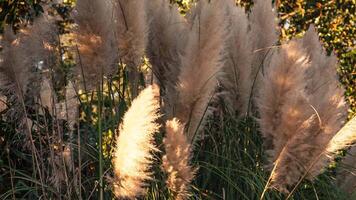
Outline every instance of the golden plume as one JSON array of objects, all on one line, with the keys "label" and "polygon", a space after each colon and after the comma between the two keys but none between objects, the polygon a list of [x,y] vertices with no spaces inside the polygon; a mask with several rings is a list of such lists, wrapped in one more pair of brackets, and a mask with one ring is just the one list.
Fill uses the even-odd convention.
[{"label": "golden plume", "polygon": [[270,54],[271,50],[275,45],[279,38],[277,18],[277,14],[275,10],[272,6],[272,2],[264,0],[255,0],[254,5],[249,16],[250,27],[249,38],[252,48],[253,53],[252,64],[252,68],[251,79],[258,82],[254,83],[259,85],[259,72],[262,70],[263,64],[270,62]]},{"label": "golden plume", "polygon": [[168,175],[167,182],[168,188],[173,192],[175,199],[180,200],[188,199],[189,195],[189,187],[192,180],[194,179],[196,170],[192,168],[189,164],[191,157],[192,151],[191,146],[184,133],[184,126],[175,118],[166,122],[166,136],[163,141],[165,148],[165,154],[163,157],[162,165],[163,169]]},{"label": "golden plume", "polygon": [[165,0],[150,0],[150,3],[147,4],[148,8],[149,32],[149,41],[147,47],[147,52],[155,78],[156,78],[161,90],[164,103],[165,116],[169,118],[173,117],[174,102],[176,101],[177,95],[176,87],[181,65],[181,58],[187,40],[187,23],[183,16],[180,14],[177,6],[171,4]]},{"label": "golden plume", "polygon": [[227,17],[229,20],[229,24],[228,29],[230,34],[227,40],[226,57],[226,62],[222,70],[222,74],[220,79],[223,89],[221,96],[223,97],[227,104],[227,106],[231,113],[239,112],[240,116],[247,113],[252,83],[251,74],[252,70],[251,69],[253,55],[252,48],[248,32],[248,20],[247,16],[242,8],[236,6],[234,1],[230,1],[228,7]]},{"label": "golden plume", "polygon": [[116,67],[115,63],[117,59],[117,46],[114,32],[112,28],[114,21],[112,14],[113,10],[113,6],[110,1],[94,0],[78,0],[73,14],[74,21],[77,26],[75,29],[75,38],[78,46],[77,65],[75,73],[83,82],[84,85],[90,89],[95,88],[103,76],[109,76],[116,72]]},{"label": "golden plume", "polygon": [[113,0],[115,9],[114,16],[115,16],[116,36],[118,41],[119,55],[120,62],[126,64],[129,74],[129,80],[132,88],[132,92],[133,98],[137,96],[139,80],[139,74],[140,70],[141,60],[144,55],[147,42],[148,28],[146,16],[146,4],[149,4],[144,0]]},{"label": "golden plume", "polygon": [[212,97],[217,85],[217,75],[224,63],[223,62],[226,33],[226,28],[227,24],[225,17],[226,4],[216,1],[208,2],[204,0],[197,3],[197,9],[192,27],[188,34],[188,40],[184,54],[181,58],[182,66],[177,87],[178,95],[178,101],[175,110],[175,116],[183,123],[187,125],[187,135],[188,141],[193,141],[197,132],[203,127],[204,120],[209,112],[208,105]]},{"label": "golden plume", "polygon": [[122,124],[120,126],[118,131],[119,135],[116,144],[113,161],[113,165],[115,177],[114,184],[114,192],[117,197],[128,198],[132,199],[138,196],[145,194],[145,181],[150,179],[150,174],[149,169],[153,159],[151,153],[157,150],[154,144],[154,134],[159,130],[159,125],[155,122],[158,118],[159,101],[158,97],[159,93],[159,89],[156,85],[152,85],[143,90],[133,102],[129,110],[125,113]]},{"label": "golden plume", "polygon": [[[294,51],[290,45],[294,43],[295,49],[299,51],[305,50],[309,54],[304,55],[297,55],[296,57],[304,61],[306,67],[299,67],[299,71],[295,75],[285,78],[279,74],[272,75],[271,80],[276,82],[282,78],[285,85],[293,85],[293,80],[299,76],[299,83],[295,84],[296,88],[293,89],[293,93],[282,98],[276,91],[288,91],[284,89],[273,88],[267,89],[269,82],[264,82],[260,89],[264,95],[260,96],[259,103],[262,133],[270,144],[274,155],[271,162],[276,162],[270,178],[271,186],[281,191],[286,192],[288,186],[298,185],[303,178],[313,179],[324,170],[328,162],[333,158],[332,154],[348,145],[354,140],[354,136],[348,132],[338,132],[342,126],[347,116],[347,106],[345,103],[343,95],[344,91],[338,84],[335,67],[337,63],[334,58],[327,57],[321,46],[316,45],[315,36],[310,36],[308,32],[305,39],[293,41],[286,45],[281,46],[290,54]],[[278,59],[280,55],[276,54],[272,57],[271,66]],[[294,104],[284,104],[291,100],[300,103]],[[289,69],[288,73],[295,72],[295,69]],[[265,95],[271,95],[270,98],[261,98]],[[267,104],[262,101],[270,101],[274,104]],[[286,69],[292,65],[284,63]],[[295,95],[300,93],[300,101]],[[308,55],[310,59],[306,59],[306,55]],[[284,114],[280,114],[281,110]],[[291,116],[294,118],[287,118]]]}]

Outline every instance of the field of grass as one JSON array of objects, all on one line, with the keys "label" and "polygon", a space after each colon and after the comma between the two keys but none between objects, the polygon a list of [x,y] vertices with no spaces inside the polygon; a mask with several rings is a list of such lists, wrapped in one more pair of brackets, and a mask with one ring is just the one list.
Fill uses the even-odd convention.
[{"label": "field of grass", "polygon": [[[256,0],[254,7],[245,1],[239,3],[252,8],[248,15],[228,0],[219,3],[201,0],[195,7],[186,1],[178,1],[179,9],[164,0],[152,0],[151,4],[140,5],[138,0],[120,1],[112,6],[101,1],[77,0],[77,4],[67,4],[72,10],[72,19],[61,20],[63,30],[57,30],[58,21],[46,14],[35,19],[33,24],[14,34],[9,26],[5,26],[0,43],[0,199],[64,199],[103,199],[188,200],[349,200],[356,199],[354,144],[356,140],[353,95],[354,86],[346,85],[346,92],[340,87],[335,66],[336,61],[324,51],[315,30],[310,29],[305,36],[289,41],[280,40],[274,19],[277,15],[268,2]],[[354,74],[349,73],[341,80],[344,84]],[[352,124],[345,126],[347,119]],[[298,159],[308,162],[300,164]],[[136,10],[145,11],[145,15]]]}]

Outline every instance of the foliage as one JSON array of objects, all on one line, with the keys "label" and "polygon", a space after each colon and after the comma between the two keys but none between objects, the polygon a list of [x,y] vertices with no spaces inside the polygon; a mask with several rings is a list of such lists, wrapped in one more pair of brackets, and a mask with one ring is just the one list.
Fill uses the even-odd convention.
[{"label": "foliage", "polygon": [[25,22],[29,20],[33,19],[33,17],[38,16],[42,11],[43,13],[43,9],[41,5],[46,2],[39,0],[33,0],[29,1],[21,0],[11,1],[1,0],[0,3],[0,29],[1,31],[5,23],[6,24],[10,24],[14,26],[14,28],[19,28],[19,25],[25,21]]}]

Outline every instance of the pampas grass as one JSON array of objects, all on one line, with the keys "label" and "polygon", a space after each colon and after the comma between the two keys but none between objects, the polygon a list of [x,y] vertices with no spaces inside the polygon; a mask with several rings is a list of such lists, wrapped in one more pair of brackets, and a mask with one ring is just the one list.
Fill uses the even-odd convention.
[{"label": "pampas grass", "polygon": [[[343,89],[338,86],[335,67],[336,62],[331,62],[332,58],[327,57],[322,51],[316,51],[317,49],[322,50],[315,42],[304,42],[292,41],[288,44],[282,46],[288,54],[294,55],[295,60],[302,60],[304,67],[298,67],[300,71],[293,69],[285,70],[289,73],[297,72],[289,77],[284,76],[275,69],[272,71],[279,74],[274,74],[270,80],[264,78],[263,86],[260,87],[261,94],[258,101],[261,118],[260,124],[261,124],[262,133],[267,140],[267,145],[272,147],[272,160],[269,162],[275,161],[275,165],[271,175],[272,187],[287,193],[287,187],[293,185],[298,182],[306,176],[312,180],[323,171],[330,160],[328,156],[327,152],[335,152],[336,148],[327,150],[330,146],[338,146],[337,148],[341,149],[346,146],[340,145],[332,145],[333,137],[337,141],[341,138],[347,137],[346,135],[338,136],[337,131],[340,129],[346,118],[347,108],[343,98]],[[306,55],[292,53],[297,51],[301,52],[305,48],[312,54],[309,61]],[[272,56],[271,65],[273,67],[275,60],[283,60],[283,55],[276,54],[276,57]],[[279,89],[270,85],[274,82],[285,86]],[[282,63],[285,69],[293,65],[292,63]],[[305,41],[316,40],[312,39],[308,32]],[[297,87],[291,90],[288,90],[288,86],[292,86]],[[286,96],[280,94],[287,94],[288,91],[294,91]],[[319,83],[319,81],[328,80],[325,82]],[[348,137],[350,142],[353,138]],[[297,77],[298,83],[294,81]],[[307,49],[314,49],[312,52]],[[267,102],[273,103],[268,105]],[[277,91],[281,92],[276,94]]]},{"label": "pampas grass", "polygon": [[2,55],[2,61],[0,67],[0,82],[2,95],[7,96],[8,101],[12,102],[17,99],[20,101],[24,96],[28,82],[28,81],[32,74],[28,65],[24,65],[25,60],[21,59],[20,56],[22,55],[21,49],[19,46],[19,40],[17,40],[11,28],[12,27],[5,27],[5,31],[4,35],[2,39],[2,48],[3,46]]},{"label": "pampas grass", "polygon": [[[324,168],[330,159],[328,157],[324,152],[334,137],[346,137],[342,134],[337,134],[346,121],[348,106],[344,99],[345,90],[340,86],[336,70],[338,63],[335,55],[327,56],[325,51],[321,45],[321,42],[317,43],[318,37],[312,26],[306,34],[303,44],[306,48],[310,50],[310,64],[311,66],[306,75],[307,84],[306,91],[309,97],[309,103],[315,110],[319,122],[315,122],[315,126],[309,131],[314,132],[316,141],[320,149],[313,151],[314,155],[312,157],[316,157],[321,153],[323,154],[318,162],[314,163],[309,173],[314,177],[322,172]],[[328,152],[335,152],[336,149],[331,149],[331,151],[326,150]],[[306,162],[307,166],[312,164]],[[333,145],[331,146],[335,147],[338,145]],[[309,40],[315,40],[313,42]]]},{"label": "pampas grass", "polygon": [[278,40],[277,21],[277,15],[270,1],[262,0],[255,0],[253,8],[251,9],[251,13],[249,17],[250,32],[249,36],[252,48],[253,53],[252,68],[252,75],[251,79],[255,79],[256,74],[260,71],[263,63],[269,62],[269,53],[271,48],[273,48]]},{"label": "pampas grass", "polygon": [[164,108],[167,118],[173,117],[174,111],[174,106],[177,96],[176,86],[178,81],[178,76],[180,72],[181,62],[181,57],[184,53],[184,49],[186,45],[188,26],[186,21],[183,16],[179,12],[177,6],[171,5],[165,0],[150,0],[147,4],[148,9],[149,37],[149,41],[147,47],[147,53],[152,67],[153,73],[157,80],[157,82],[160,86],[164,103]]},{"label": "pampas grass", "polygon": [[129,80],[131,84],[133,97],[136,97],[137,95],[139,83],[139,74],[140,70],[139,68],[147,43],[148,27],[146,17],[146,13],[147,9],[146,4],[146,0],[113,0],[114,4],[115,27],[118,44],[120,62],[125,63],[129,72]]},{"label": "pampas grass", "polygon": [[195,140],[195,134],[201,128],[208,113],[207,109],[209,102],[213,95],[217,84],[217,75],[223,65],[223,61],[225,42],[227,21],[224,19],[226,7],[226,4],[218,1],[212,1],[209,3],[206,1],[199,1],[195,12],[196,12],[193,24],[188,36],[187,46],[182,57],[182,66],[177,88],[179,98],[175,110],[176,108],[175,116],[183,123],[187,125],[187,137],[189,142]]},{"label": "pampas grass", "polygon": [[145,0],[114,0],[115,10],[116,28],[116,32],[118,40],[119,51],[120,57],[123,63],[127,64],[131,67],[135,66],[139,66],[141,62],[141,57],[143,56],[147,41],[146,4]]},{"label": "pampas grass", "polygon": [[113,6],[110,1],[93,0],[95,1],[87,0],[77,0],[75,10],[73,14],[74,21],[78,27],[75,27],[75,37],[78,49],[77,62],[77,66],[75,72],[76,76],[82,80],[86,87],[90,89],[97,87],[102,76],[110,76],[118,70],[114,63],[117,61],[117,45],[114,31],[111,29],[114,23],[113,14]]},{"label": "pampas grass", "polygon": [[189,186],[192,180],[194,179],[196,170],[192,168],[189,164],[191,157],[192,152],[191,147],[184,133],[184,127],[178,120],[174,118],[173,120],[168,120],[166,123],[166,136],[163,142],[165,149],[165,154],[162,159],[162,167],[167,174],[168,174],[167,183],[168,188],[173,192],[174,199],[181,200],[188,199],[189,195]]},{"label": "pampas grass", "polygon": [[356,142],[356,117],[354,117],[348,122],[347,122],[345,126],[339,130],[329,143],[326,149],[327,152],[333,154],[343,149],[345,149],[349,147]]},{"label": "pampas grass", "polygon": [[257,102],[258,108],[259,108],[261,132],[266,141],[265,146],[269,151],[271,163],[276,160],[289,139],[291,139],[295,133],[307,118],[311,110],[308,106],[306,96],[304,92],[305,85],[304,74],[309,66],[306,59],[306,55],[301,50],[301,45],[296,42],[291,42],[290,44],[282,46],[279,52],[274,52],[272,57],[270,66],[265,69],[266,73],[263,77],[259,91]]},{"label": "pampas grass", "polygon": [[[334,158],[335,154],[339,151],[347,148],[356,143],[356,117],[354,117],[340,130],[338,132],[331,140],[328,144],[325,150],[325,154],[330,160]],[[341,186],[341,188],[349,193],[355,192],[356,186],[356,179],[355,168],[356,164],[355,153],[355,148],[352,146],[347,156],[343,159],[342,164],[345,168],[342,173],[337,178],[338,182]],[[347,170],[349,167],[349,171]]]},{"label": "pampas grass", "polygon": [[228,7],[227,17],[229,20],[229,26],[228,26],[230,34],[227,41],[226,56],[226,61],[222,70],[222,74],[220,79],[223,89],[222,95],[226,102],[231,113],[239,112],[242,115],[247,113],[248,106],[252,84],[251,74],[252,70],[251,66],[252,62],[253,54],[248,27],[249,24],[247,16],[243,9],[235,6],[235,2],[230,0]]},{"label": "pampas grass", "polygon": [[159,116],[158,114],[159,102],[158,100],[159,90],[155,84],[144,89],[137,98],[132,102],[131,107],[125,114],[123,121],[118,131],[119,135],[117,139],[113,162],[113,166],[115,175],[114,186],[114,192],[117,197],[128,198],[133,199],[138,196],[144,195],[146,191],[144,187],[146,186],[145,181],[151,178],[149,169],[153,159],[151,153],[157,151],[156,146],[155,148],[153,135],[158,131],[159,125],[155,122]]},{"label": "pampas grass", "polygon": [[[314,178],[323,172],[340,151],[351,146],[356,141],[354,119],[341,129],[346,119],[347,106],[343,98],[344,90],[339,86],[336,72],[337,60],[335,55],[327,56],[312,25],[303,38],[280,42],[277,29],[276,14],[270,1],[256,0],[250,13],[246,13],[231,0],[202,0],[192,3],[192,9],[185,16],[180,14],[178,8],[165,0],[77,0],[70,19],[63,19],[59,24],[75,22],[61,30],[61,36],[53,22],[58,22],[56,18],[45,15],[39,17],[15,35],[9,27],[5,27],[5,35],[1,40],[0,77],[0,139],[1,157],[0,162],[1,182],[11,181],[11,185],[0,187],[0,199],[17,198],[70,199],[105,199],[109,198],[130,199],[142,198],[149,199],[258,199],[281,199],[287,191],[295,199],[309,199],[312,189],[321,194],[318,198],[338,196],[328,173],[322,175],[320,179]],[[340,185],[348,192],[354,185],[354,177],[344,172],[340,177],[346,181]],[[153,71],[150,80],[146,84],[158,83],[139,92],[149,70]],[[114,174],[111,191],[103,178],[110,172]],[[346,156],[343,165],[353,165],[353,158]],[[270,176],[265,186],[266,172],[272,169]],[[267,187],[279,190],[266,194]],[[226,105],[229,112],[219,109]],[[299,187],[304,179],[310,180]],[[84,84],[84,92],[78,84]],[[97,86],[98,92],[92,91]],[[32,164],[33,169],[27,169]]]},{"label": "pampas grass", "polygon": [[[21,116],[25,108],[25,95],[36,96],[39,92],[39,87],[33,87],[27,88],[30,82],[35,86],[41,84],[41,78],[36,77],[43,68],[40,64],[41,62],[48,64],[47,60],[50,52],[54,50],[50,46],[57,44],[57,31],[55,27],[53,27],[53,19],[46,16],[42,16],[37,18],[32,25],[20,31],[19,35],[15,36],[10,27],[6,27],[4,36],[2,40],[3,52],[2,62],[0,64],[0,77],[1,93],[7,97],[8,101],[15,104],[12,108],[20,107],[23,111],[15,110],[10,110],[12,117]],[[46,65],[43,67],[50,67]]]}]

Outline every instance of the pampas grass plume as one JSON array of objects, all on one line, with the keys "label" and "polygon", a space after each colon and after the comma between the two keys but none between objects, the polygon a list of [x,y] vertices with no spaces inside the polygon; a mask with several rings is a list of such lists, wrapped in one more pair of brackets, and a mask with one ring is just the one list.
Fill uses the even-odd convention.
[{"label": "pampas grass plume", "polygon": [[184,126],[175,118],[166,122],[166,136],[163,142],[166,152],[163,158],[162,166],[164,170],[168,176],[167,181],[167,185],[169,189],[173,192],[175,199],[179,200],[183,200],[188,199],[189,195],[189,186],[192,180],[194,179],[196,170],[192,168],[189,164],[191,157],[192,152],[191,147],[184,133]]},{"label": "pampas grass plume", "polygon": [[174,113],[174,106],[177,96],[176,86],[178,81],[178,77],[181,65],[181,59],[180,59],[184,52],[184,47],[186,46],[188,26],[186,21],[182,15],[180,14],[177,6],[171,4],[165,0],[150,0],[147,5],[148,9],[149,37],[147,48],[147,53],[149,60],[152,65],[152,69],[157,82],[160,86],[164,103],[164,110],[167,118],[172,118]]},{"label": "pampas grass plume", "polygon": [[75,29],[75,36],[78,47],[78,66],[75,72],[77,76],[81,78],[84,76],[84,80],[91,80],[86,82],[88,88],[91,89],[97,86],[103,75],[109,76],[116,72],[117,67],[115,65],[117,57],[117,46],[114,32],[112,28],[114,22],[112,14],[113,10],[113,6],[110,1],[94,0],[78,0],[73,14],[74,22],[78,25]]},{"label": "pampas grass plume", "polygon": [[278,35],[277,26],[278,28],[277,19],[277,14],[273,7],[271,1],[261,0],[255,0],[254,5],[252,9],[249,17],[250,25],[250,31],[249,35],[252,48],[253,52],[252,71],[252,80],[258,71],[262,62],[264,62],[266,56],[269,51],[274,45],[278,40]]},{"label": "pampas grass plume", "polygon": [[356,142],[356,117],[353,117],[344,127],[339,130],[337,134],[333,137],[331,141],[330,141],[326,150],[329,153],[335,153],[340,150],[344,149],[348,147]]},{"label": "pampas grass plume", "polygon": [[144,56],[145,50],[147,44],[148,30],[146,11],[147,10],[146,5],[149,1],[143,0],[113,0],[115,8],[114,17],[115,15],[116,29],[115,27],[118,45],[120,62],[125,63],[129,73],[128,78],[132,88],[132,92],[133,98],[137,96],[140,75],[139,75],[142,58]]},{"label": "pampas grass plume", "polygon": [[227,17],[229,20],[229,27],[230,34],[228,38],[226,52],[226,62],[222,70],[222,74],[220,80],[224,90],[223,89],[222,95],[226,102],[227,106],[231,113],[238,111],[240,115],[248,113],[247,112],[252,82],[251,75],[252,67],[251,67],[253,55],[251,42],[249,37],[248,28],[248,19],[243,9],[236,6],[234,1],[229,2]]},{"label": "pampas grass plume", "polygon": [[[291,186],[298,182],[305,177],[312,180],[323,171],[332,158],[329,153],[335,153],[335,151],[343,148],[355,139],[354,135],[347,131],[337,133],[342,126],[347,115],[347,106],[343,97],[344,90],[338,86],[338,82],[336,78],[336,63],[333,58],[328,58],[323,51],[318,52],[317,50],[322,50],[315,41],[308,44],[294,40],[286,45],[282,45],[282,49],[290,55],[295,54],[295,58],[304,62],[302,66],[287,70],[288,73],[297,73],[286,78],[275,69],[271,81],[283,83],[284,86],[279,88],[269,84],[269,81],[265,79],[261,88],[262,94],[258,100],[260,109],[262,133],[270,144],[273,156],[271,162],[275,161],[275,167],[271,175],[272,186],[281,191],[287,192],[287,186]],[[273,66],[279,60],[284,59],[282,55],[276,54],[272,56],[271,65]],[[299,54],[292,53],[306,49],[308,54]],[[293,65],[285,63],[281,65],[286,69]],[[286,96],[280,94],[283,92],[292,91],[292,95],[285,92]],[[305,41],[310,41],[312,37],[307,35]],[[309,53],[308,48],[316,50]],[[288,89],[288,86],[294,86],[292,90]],[[298,78],[299,82],[293,82]]]},{"label": "pampas grass plume", "polygon": [[120,57],[123,63],[130,65],[130,67],[134,66],[137,67],[140,63],[140,61],[144,53],[146,47],[147,39],[147,31],[146,8],[146,4],[145,0],[114,0],[115,10],[116,28],[116,32],[118,40],[119,51]]},{"label": "pampas grass plume", "polygon": [[209,102],[217,85],[217,76],[223,65],[223,50],[225,46],[225,42],[227,21],[225,19],[226,4],[219,1],[212,1],[209,3],[204,0],[197,3],[195,18],[188,36],[188,40],[184,54],[181,58],[182,60],[182,66],[177,88],[179,98],[177,103],[175,115],[181,122],[187,125],[188,129],[187,133],[188,141],[192,141],[195,140],[195,133],[201,129],[207,116],[207,110]]},{"label": "pampas grass plume", "polygon": [[307,111],[311,110],[306,102],[306,99],[304,91],[305,85],[304,74],[308,67],[306,56],[301,50],[301,45],[294,41],[293,41],[288,44],[282,46],[279,52],[275,52],[272,58],[270,66],[266,69],[266,73],[263,77],[259,89],[257,103],[260,115],[260,123],[262,134],[265,139],[265,145],[271,156],[270,161],[271,163],[275,161],[286,144],[288,140],[292,138],[296,131],[309,116]]},{"label": "pampas grass plume", "polygon": [[159,90],[156,85],[152,85],[143,90],[133,102],[129,110],[125,113],[122,124],[120,126],[114,154],[113,165],[115,177],[114,184],[114,194],[118,197],[133,199],[138,196],[145,194],[145,181],[150,179],[150,174],[149,169],[153,159],[152,152],[157,150],[154,144],[154,140],[153,135],[159,130],[159,125],[155,122],[159,116],[157,112],[159,108],[159,99],[158,101]]}]

